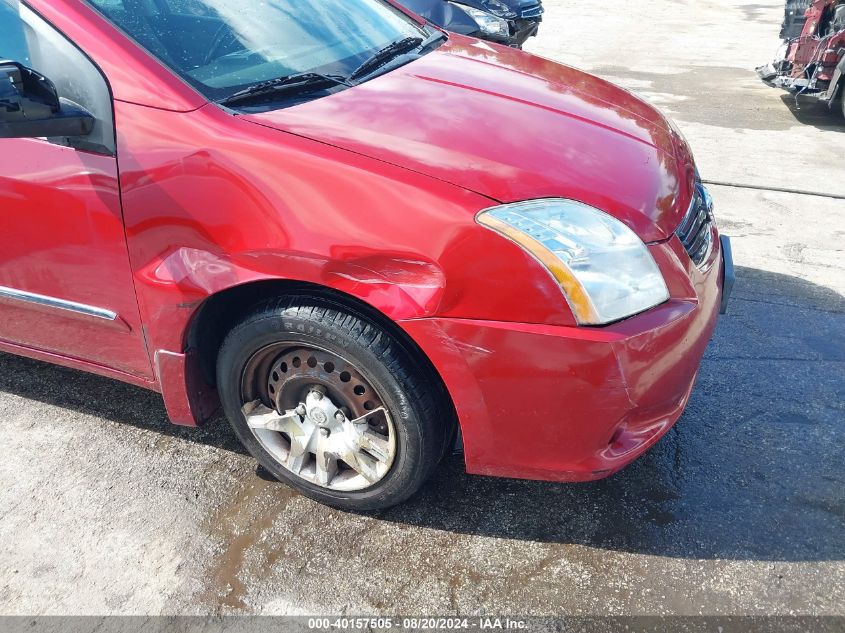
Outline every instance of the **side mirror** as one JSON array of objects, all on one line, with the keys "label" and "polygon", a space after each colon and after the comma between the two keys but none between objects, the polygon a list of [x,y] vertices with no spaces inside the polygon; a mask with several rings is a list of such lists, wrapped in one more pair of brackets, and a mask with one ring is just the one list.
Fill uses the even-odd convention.
[{"label": "side mirror", "polygon": [[60,99],[54,84],[44,76],[16,62],[0,61],[0,138],[78,137],[89,135],[94,128],[95,118],[83,108],[65,99]]}]

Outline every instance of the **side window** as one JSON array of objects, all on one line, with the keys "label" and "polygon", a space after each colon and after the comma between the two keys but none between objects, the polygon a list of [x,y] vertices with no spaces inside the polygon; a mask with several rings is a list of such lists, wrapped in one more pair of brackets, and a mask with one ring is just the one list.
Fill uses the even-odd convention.
[{"label": "side window", "polygon": [[100,72],[88,58],[58,31],[18,0],[0,0],[0,59],[16,61],[44,75],[55,84],[60,97],[82,106],[97,119],[92,134],[82,139],[50,139],[51,142],[73,146],[83,150],[114,155],[115,145],[112,101],[108,85]]}]

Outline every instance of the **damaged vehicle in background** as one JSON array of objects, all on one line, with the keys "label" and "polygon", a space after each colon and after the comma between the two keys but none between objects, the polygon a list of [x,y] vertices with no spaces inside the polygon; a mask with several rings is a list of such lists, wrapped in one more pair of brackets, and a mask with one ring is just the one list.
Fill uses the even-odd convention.
[{"label": "damaged vehicle in background", "polygon": [[398,3],[426,19],[435,25],[456,33],[468,35],[519,48],[531,37],[537,35],[544,11],[541,0],[461,0],[457,2],[445,0],[397,0]]},{"label": "damaged vehicle in background", "polygon": [[798,98],[803,96],[812,97],[827,103],[832,110],[838,103],[838,109],[845,117],[845,102],[842,97],[845,74],[845,0],[815,0],[805,12],[806,21],[800,36],[786,42],[779,51],[774,62],[757,69],[758,74],[767,84],[790,91]]}]

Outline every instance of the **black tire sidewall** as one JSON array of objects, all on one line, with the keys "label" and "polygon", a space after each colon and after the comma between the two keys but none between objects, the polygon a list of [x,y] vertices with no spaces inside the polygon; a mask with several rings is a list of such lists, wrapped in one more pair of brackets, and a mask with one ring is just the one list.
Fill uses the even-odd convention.
[{"label": "black tire sidewall", "polygon": [[[242,443],[261,465],[277,478],[322,503],[343,509],[364,511],[384,508],[404,501],[416,491],[429,474],[430,460],[438,461],[439,446],[431,442],[436,434],[426,427],[431,422],[417,412],[421,410],[408,386],[401,383],[372,348],[361,344],[348,328],[334,327],[302,315],[286,311],[267,314],[261,314],[247,320],[232,331],[225,341],[218,360],[218,389],[225,413]],[[397,435],[397,451],[391,469],[384,478],[372,486],[361,491],[344,492],[323,488],[298,477],[279,464],[250,431],[243,413],[241,388],[244,369],[251,358],[264,348],[281,341],[290,341],[325,349],[351,361],[378,392],[391,415]],[[393,344],[390,349],[393,362],[407,363],[400,346]],[[371,324],[360,322],[363,327],[378,328]],[[389,336],[379,329],[380,336]]]}]

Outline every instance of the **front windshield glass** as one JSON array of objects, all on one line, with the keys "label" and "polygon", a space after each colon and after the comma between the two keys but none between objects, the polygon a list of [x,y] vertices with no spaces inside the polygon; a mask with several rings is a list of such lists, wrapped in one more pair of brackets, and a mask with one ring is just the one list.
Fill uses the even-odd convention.
[{"label": "front windshield glass", "polygon": [[102,14],[210,99],[219,100],[258,83],[297,73],[314,72],[347,76],[375,53],[391,43],[406,37],[427,38],[430,32],[393,6],[380,0],[159,0],[88,0]]}]

